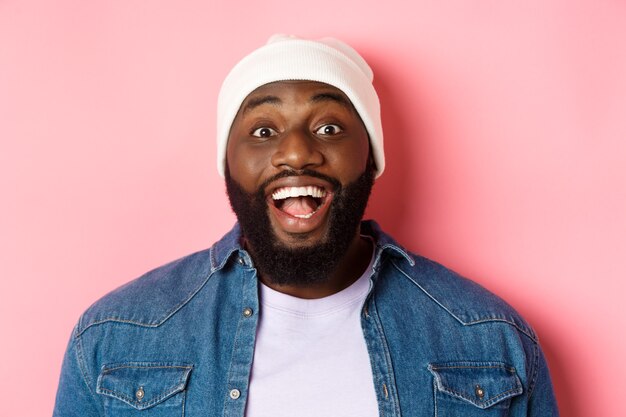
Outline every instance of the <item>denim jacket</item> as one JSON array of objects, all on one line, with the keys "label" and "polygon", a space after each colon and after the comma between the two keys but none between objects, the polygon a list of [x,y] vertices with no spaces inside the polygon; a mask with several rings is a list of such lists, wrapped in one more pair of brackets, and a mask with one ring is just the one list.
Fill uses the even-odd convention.
[{"label": "denim jacket", "polygon": [[[240,245],[240,229],[236,226],[210,249],[193,254],[158,268],[106,295],[83,314],[73,332],[64,359],[54,412],[57,417],[126,416],[154,417],[159,416],[244,416],[258,320],[259,305],[257,275],[250,256]],[[376,243],[371,289],[362,309],[361,324],[369,354],[380,415],[388,417],[482,417],[559,416],[546,363],[534,332],[510,306],[478,285],[434,262],[405,251],[372,222],[363,222],[362,233],[372,236]],[[340,395],[343,388],[338,386],[335,391]],[[281,392],[277,392],[275,400],[280,401]]]}]

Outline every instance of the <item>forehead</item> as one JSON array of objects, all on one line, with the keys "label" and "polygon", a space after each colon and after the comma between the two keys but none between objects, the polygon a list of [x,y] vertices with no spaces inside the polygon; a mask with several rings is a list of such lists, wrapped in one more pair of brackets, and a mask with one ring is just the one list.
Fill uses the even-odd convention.
[{"label": "forehead", "polygon": [[264,104],[280,105],[286,102],[295,101],[302,101],[314,103],[320,103],[325,102],[337,104],[356,114],[356,111],[348,97],[339,89],[328,84],[312,81],[289,80],[287,81],[279,81],[265,84],[255,89],[246,97],[241,106],[238,113],[240,115],[244,114]]}]

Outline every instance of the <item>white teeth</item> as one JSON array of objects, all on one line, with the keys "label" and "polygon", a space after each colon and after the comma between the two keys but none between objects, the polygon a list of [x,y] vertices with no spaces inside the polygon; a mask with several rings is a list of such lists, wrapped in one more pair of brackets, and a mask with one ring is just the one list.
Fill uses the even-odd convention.
[{"label": "white teeth", "polygon": [[293,197],[308,196],[315,198],[321,198],[326,195],[326,191],[320,187],[314,186],[303,186],[301,187],[284,187],[277,190],[272,193],[272,198],[275,200],[280,200]]},{"label": "white teeth", "polygon": [[298,218],[305,219],[311,218],[315,212],[312,212],[308,214],[294,214],[293,216]]}]

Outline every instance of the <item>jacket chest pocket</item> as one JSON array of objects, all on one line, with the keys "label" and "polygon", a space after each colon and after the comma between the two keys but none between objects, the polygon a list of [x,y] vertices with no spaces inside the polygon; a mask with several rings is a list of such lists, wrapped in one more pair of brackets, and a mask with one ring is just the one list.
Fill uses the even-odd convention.
[{"label": "jacket chest pocket", "polygon": [[434,389],[435,417],[503,417],[508,416],[511,399],[523,392],[522,384],[514,368],[499,362],[449,362],[437,364],[430,364],[429,369],[434,377]]},{"label": "jacket chest pocket", "polygon": [[106,417],[112,417],[122,416],[157,417],[184,416],[185,390],[192,369],[191,365],[183,364],[144,362],[130,362],[107,365],[103,367],[97,381],[96,393],[103,395],[103,401]]}]

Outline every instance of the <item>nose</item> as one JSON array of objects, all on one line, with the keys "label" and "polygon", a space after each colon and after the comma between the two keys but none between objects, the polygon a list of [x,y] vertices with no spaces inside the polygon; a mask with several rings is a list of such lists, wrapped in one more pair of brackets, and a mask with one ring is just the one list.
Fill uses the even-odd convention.
[{"label": "nose", "polygon": [[307,168],[314,168],[321,165],[325,158],[318,148],[314,138],[309,133],[299,129],[295,129],[285,134],[278,140],[277,147],[272,157],[272,164],[278,168],[290,168],[295,170],[299,170]]}]

